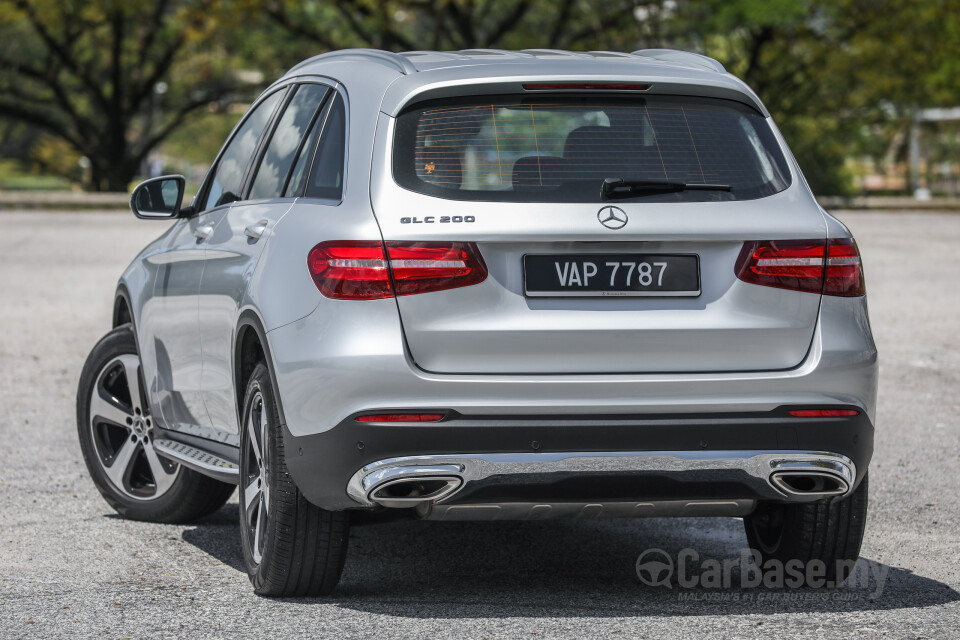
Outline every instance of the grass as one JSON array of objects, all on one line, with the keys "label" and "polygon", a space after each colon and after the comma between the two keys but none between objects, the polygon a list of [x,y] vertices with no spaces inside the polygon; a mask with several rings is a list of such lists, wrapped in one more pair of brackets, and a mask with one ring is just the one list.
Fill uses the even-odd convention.
[{"label": "grass", "polygon": [[0,190],[13,191],[36,191],[67,190],[71,189],[71,182],[65,178],[40,174],[24,170],[21,164],[13,160],[0,160]]}]

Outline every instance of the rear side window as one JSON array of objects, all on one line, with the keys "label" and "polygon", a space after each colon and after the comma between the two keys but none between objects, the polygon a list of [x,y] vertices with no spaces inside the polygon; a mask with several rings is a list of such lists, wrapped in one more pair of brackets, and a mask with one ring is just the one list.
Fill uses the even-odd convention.
[{"label": "rear side window", "polygon": [[329,110],[329,105],[322,107],[317,117],[307,139],[298,153],[296,161],[286,188],[283,195],[286,197],[293,196],[297,196],[301,194],[301,189],[306,178],[306,173],[308,160],[313,157],[314,152],[319,133],[322,128],[326,115]]},{"label": "rear side window", "polygon": [[265,151],[249,195],[250,199],[272,198],[280,196],[289,171],[306,132],[318,109],[327,91],[326,87],[316,84],[305,84],[299,88],[285,109]]},{"label": "rear side window", "polygon": [[285,92],[280,90],[267,97],[248,115],[221,155],[201,210],[204,210],[239,200],[245,172],[252,159],[265,128]]},{"label": "rear side window", "polygon": [[430,195],[459,200],[554,202],[602,202],[600,185],[606,178],[729,185],[730,191],[691,191],[645,194],[633,198],[645,202],[743,200],[764,197],[785,189],[790,184],[789,169],[777,142],[764,117],[748,107],[731,101],[691,97],[649,96],[620,99],[560,96],[552,98],[467,99],[419,105],[399,115],[394,143],[393,168],[396,181],[405,188]]},{"label": "rear side window", "polygon": [[308,197],[335,200],[340,200],[342,196],[345,154],[346,130],[346,115],[343,97],[337,94],[321,126],[313,165],[309,175],[304,195]]}]

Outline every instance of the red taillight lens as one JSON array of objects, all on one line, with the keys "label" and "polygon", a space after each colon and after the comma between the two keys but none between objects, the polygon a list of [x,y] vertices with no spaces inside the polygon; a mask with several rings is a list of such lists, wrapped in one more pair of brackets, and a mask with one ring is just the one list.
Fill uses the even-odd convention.
[{"label": "red taillight lens", "polygon": [[[745,282],[766,286],[828,295],[847,296],[863,295],[865,290],[858,250],[851,238],[824,240],[755,241],[744,243],[735,267],[736,276]],[[827,250],[826,265],[824,259]]]},{"label": "red taillight lens", "polygon": [[791,410],[788,412],[791,416],[798,417],[843,417],[859,415],[859,411],[855,410],[821,409],[813,409],[809,410]]},{"label": "red taillight lens", "polygon": [[748,242],[744,244],[735,268],[738,278],[750,283],[779,288],[818,293],[822,292],[823,272],[823,259],[825,244],[823,240],[790,240],[780,241]]},{"label": "red taillight lens", "polygon": [[397,296],[438,291],[467,286],[482,282],[486,278],[487,272],[486,267],[475,244],[470,243],[414,242],[391,242],[386,243],[395,284]]},{"label": "red taillight lens", "polygon": [[393,293],[382,243],[374,241],[340,241],[321,243],[314,247],[308,255],[308,267],[315,283],[322,294],[330,298],[345,299],[374,299],[391,297]]},{"label": "red taillight lens", "polygon": [[436,422],[441,420],[445,416],[442,414],[375,414],[373,415],[364,415],[356,417],[355,420],[359,422]]},{"label": "red taillight lens", "polygon": [[830,239],[824,288],[824,294],[839,296],[860,296],[865,294],[865,284],[859,251],[855,242],[852,238]]},{"label": "red taillight lens", "polygon": [[373,299],[438,291],[476,284],[486,279],[487,270],[477,247],[472,243],[390,241],[386,243],[387,261],[382,243],[374,241],[332,241],[319,244],[312,249],[308,257],[308,268],[318,289],[327,297],[341,299]]}]

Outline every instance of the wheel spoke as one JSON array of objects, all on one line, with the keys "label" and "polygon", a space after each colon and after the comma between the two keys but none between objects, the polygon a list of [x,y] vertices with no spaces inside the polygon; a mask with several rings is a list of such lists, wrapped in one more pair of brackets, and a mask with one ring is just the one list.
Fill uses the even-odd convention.
[{"label": "wheel spoke", "polygon": [[176,467],[171,474],[166,470],[152,445],[148,443],[144,445],[144,451],[156,488],[156,496],[164,493],[173,483],[177,476]]},{"label": "wheel spoke", "polygon": [[264,399],[258,389],[249,402],[243,426],[246,443],[242,458],[244,467],[242,479],[242,502],[244,529],[249,535],[245,538],[251,546],[251,554],[255,563],[260,563],[262,559],[261,549],[264,543],[268,524],[268,485],[267,454],[268,440],[266,431]]},{"label": "wheel spoke", "polygon": [[133,416],[132,409],[129,410],[122,406],[104,398],[98,388],[92,395],[89,415],[91,419],[98,416],[123,427],[129,428],[127,420]]},{"label": "wheel spoke", "polygon": [[255,559],[259,560],[262,556],[261,551],[261,539],[264,534],[267,519],[264,510],[264,506],[261,493],[261,499],[259,502],[258,513],[256,521],[253,525],[254,529],[253,554]]},{"label": "wheel spoke", "polygon": [[124,355],[119,358],[124,368],[132,405],[134,409],[138,408],[145,414],[147,410],[140,395],[139,374],[139,357],[135,355]]},{"label": "wheel spoke", "polygon": [[109,467],[105,467],[105,472],[113,483],[119,488],[126,492],[124,480],[127,477],[129,468],[133,465],[136,459],[136,453],[140,447],[139,443],[135,442],[128,438],[124,442],[122,446],[116,451]]},{"label": "wheel spoke", "polygon": [[247,426],[250,444],[250,448],[254,456],[258,468],[262,468],[262,444],[259,421],[260,416],[256,410],[252,409],[247,421]]},{"label": "wheel spoke", "polygon": [[259,477],[257,477],[244,488],[244,512],[247,524],[254,524],[253,518],[254,512],[260,503],[261,490]]}]

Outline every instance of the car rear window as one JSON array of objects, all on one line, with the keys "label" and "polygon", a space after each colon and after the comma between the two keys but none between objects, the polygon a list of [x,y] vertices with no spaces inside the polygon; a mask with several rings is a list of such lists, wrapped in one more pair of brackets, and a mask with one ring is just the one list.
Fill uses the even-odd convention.
[{"label": "car rear window", "polygon": [[602,202],[600,187],[605,178],[729,185],[729,190],[644,193],[621,199],[653,202],[743,200],[769,196],[788,187],[791,177],[781,149],[765,118],[748,106],[725,100],[691,97],[651,96],[623,98],[576,97],[568,96],[525,98],[468,98],[420,104],[399,114],[393,150],[394,179],[403,187],[421,193],[456,200],[542,202]]}]

